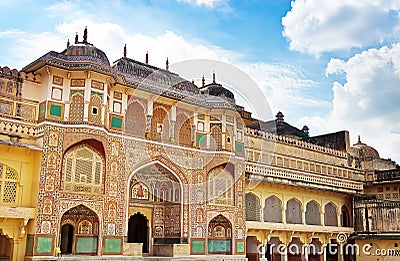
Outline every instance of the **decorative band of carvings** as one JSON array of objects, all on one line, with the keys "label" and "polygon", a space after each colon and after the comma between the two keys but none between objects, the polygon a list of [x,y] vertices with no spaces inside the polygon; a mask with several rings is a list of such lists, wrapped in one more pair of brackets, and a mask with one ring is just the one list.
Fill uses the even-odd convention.
[{"label": "decorative band of carvings", "polygon": [[305,172],[283,169],[272,166],[264,166],[256,164],[247,163],[245,168],[247,173],[260,175],[266,177],[272,177],[290,180],[294,180],[301,181],[307,183],[320,184],[318,185],[337,187],[350,190],[354,190],[361,191],[363,188],[363,183],[361,182],[340,179],[338,178],[318,175],[312,174]]}]

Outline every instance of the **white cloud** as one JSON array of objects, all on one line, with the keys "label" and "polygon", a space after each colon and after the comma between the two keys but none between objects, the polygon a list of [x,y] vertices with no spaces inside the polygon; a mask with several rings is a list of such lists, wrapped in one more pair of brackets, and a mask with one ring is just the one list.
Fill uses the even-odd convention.
[{"label": "white cloud", "polygon": [[[111,63],[123,56],[123,46],[127,43],[127,57],[144,62],[146,52],[148,51],[150,64],[164,68],[167,56],[171,65],[178,62],[195,59],[207,59],[225,62],[237,67],[252,77],[260,87],[265,95],[274,114],[281,109],[287,115],[299,115],[299,111],[305,108],[326,107],[330,105],[325,101],[317,99],[307,94],[308,90],[318,87],[317,83],[307,79],[300,69],[292,65],[280,64],[252,63],[244,62],[241,54],[215,46],[203,41],[194,39],[189,40],[171,31],[155,36],[140,34],[130,34],[120,25],[107,22],[101,23],[85,18],[64,22],[57,25],[54,32],[45,32],[38,34],[31,34],[20,31],[10,31],[0,32],[0,37],[7,37],[11,40],[9,57],[13,59],[6,62],[10,67],[21,68],[51,50],[61,52],[66,46],[67,38],[73,44],[75,33],[79,31],[79,41],[81,41],[84,27],[88,27],[88,41],[106,53]],[[203,72],[210,82],[213,67],[208,71]],[[200,86],[202,74],[192,76]],[[220,75],[216,70],[218,80]]]},{"label": "white cloud", "polygon": [[319,132],[336,131],[339,129],[346,129],[350,131],[351,137],[354,144],[359,133],[364,142],[376,148],[383,157],[395,159],[400,162],[400,122],[398,118],[400,114],[400,108],[399,104],[400,98],[400,42],[390,47],[383,47],[379,49],[370,49],[354,56],[346,61],[335,59],[331,59],[327,67],[327,74],[338,73],[343,72],[345,76],[345,83],[341,84],[336,81],[333,86],[334,97],[333,102],[333,109],[326,117],[322,116],[303,118],[302,120],[311,126],[310,130]]},{"label": "white cloud", "polygon": [[227,2],[224,0],[178,0],[178,2],[182,2],[194,5],[207,7],[208,8],[213,8],[218,5],[224,2]]},{"label": "white cloud", "polygon": [[397,0],[368,0],[358,1],[338,0],[329,2],[317,0],[296,0],[292,2],[292,8],[282,19],[282,25],[285,27],[283,33],[290,42],[290,49],[312,54],[317,56],[324,52],[329,52],[341,50],[348,50],[351,48],[360,48],[374,44],[395,39],[399,39],[400,27],[400,2]]}]

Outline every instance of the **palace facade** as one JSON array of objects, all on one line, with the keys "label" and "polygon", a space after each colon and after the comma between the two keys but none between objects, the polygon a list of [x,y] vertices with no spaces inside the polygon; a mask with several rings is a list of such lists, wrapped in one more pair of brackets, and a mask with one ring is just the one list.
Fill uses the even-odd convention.
[{"label": "palace facade", "polygon": [[[111,64],[105,53],[88,42],[86,28],[81,42],[78,38],[62,52],[49,52],[18,71],[0,67],[0,260],[54,260],[58,247],[64,259],[137,260],[167,257],[179,259],[247,260],[368,260],[368,256],[323,252],[326,246],[338,250],[350,243],[371,244],[375,247],[396,246],[399,239],[399,169],[394,162],[380,158],[377,151],[360,141],[351,146],[347,130],[309,138],[307,126],[299,129],[285,122],[283,113],[279,112],[274,120],[265,122],[252,118],[251,113],[235,103],[234,94],[216,82],[215,74],[211,83],[206,84],[204,78],[200,87],[170,71],[167,60],[165,70],[149,65],[147,55],[144,63],[128,58],[125,46],[123,57]],[[310,244],[315,250],[306,254],[301,248]],[[286,255],[277,246],[286,246]]]}]

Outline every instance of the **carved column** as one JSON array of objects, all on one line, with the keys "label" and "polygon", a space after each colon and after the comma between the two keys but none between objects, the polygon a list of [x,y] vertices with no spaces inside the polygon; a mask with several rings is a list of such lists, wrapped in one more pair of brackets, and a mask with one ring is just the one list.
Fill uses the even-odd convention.
[{"label": "carved column", "polygon": [[325,218],[324,214],[325,214],[323,209],[322,207],[321,216],[321,225],[324,226],[325,226]]},{"label": "carved column", "polygon": [[[175,123],[177,123],[173,120],[170,120],[169,125],[169,137],[171,142],[175,142],[176,138],[175,140]],[[179,137],[178,138],[179,140]]]}]

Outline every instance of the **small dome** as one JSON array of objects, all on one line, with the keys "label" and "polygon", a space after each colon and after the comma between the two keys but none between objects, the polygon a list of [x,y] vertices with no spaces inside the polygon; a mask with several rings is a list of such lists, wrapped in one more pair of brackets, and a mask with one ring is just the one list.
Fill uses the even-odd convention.
[{"label": "small dome", "polygon": [[363,160],[371,160],[380,157],[378,151],[372,147],[367,145],[367,144],[361,142],[360,137],[359,135],[358,137],[358,141],[356,144],[352,145],[361,152],[360,155],[361,156],[365,159]]},{"label": "small dome", "polygon": [[201,88],[201,92],[205,94],[207,93],[207,94],[215,96],[224,97],[234,100],[234,94],[230,91],[222,86],[221,84],[215,83],[210,83],[212,84],[205,85],[205,86]]},{"label": "small dome", "polygon": [[101,50],[89,43],[78,43],[68,47],[63,53],[64,55],[69,56],[77,56],[92,57],[102,65],[109,66],[110,66],[109,60],[108,59],[105,53]]}]

